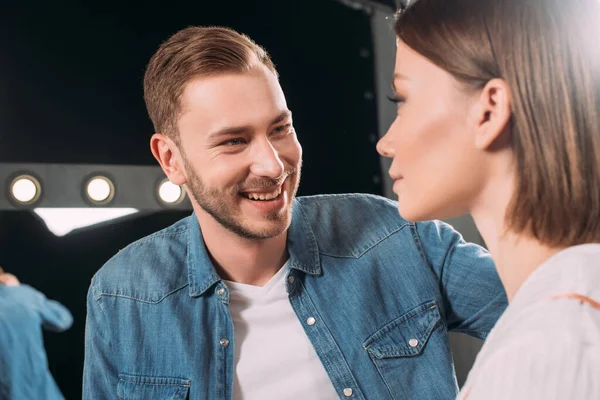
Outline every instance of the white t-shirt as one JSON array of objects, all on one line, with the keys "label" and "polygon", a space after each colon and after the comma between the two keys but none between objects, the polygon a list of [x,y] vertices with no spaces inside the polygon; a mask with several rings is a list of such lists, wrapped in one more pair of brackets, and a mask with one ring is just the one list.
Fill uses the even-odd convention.
[{"label": "white t-shirt", "polygon": [[307,336],[290,303],[286,289],[286,277],[288,270],[287,264],[263,287],[224,281],[230,291],[230,310],[234,325],[235,353],[234,400],[307,400],[331,400],[339,398],[320,360]]},{"label": "white t-shirt", "polygon": [[532,273],[517,292],[507,309],[490,333],[460,394],[458,399],[479,400],[583,400],[600,399],[600,244],[588,244],[572,247],[557,253]]}]

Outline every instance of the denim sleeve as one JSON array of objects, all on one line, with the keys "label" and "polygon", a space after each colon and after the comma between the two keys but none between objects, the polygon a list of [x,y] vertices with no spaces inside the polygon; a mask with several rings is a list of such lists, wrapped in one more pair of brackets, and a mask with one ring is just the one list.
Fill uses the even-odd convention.
[{"label": "denim sleeve", "polygon": [[42,326],[43,318],[40,311],[44,306],[47,299],[41,293],[26,285],[12,286],[0,286],[0,399],[45,399],[52,400],[64,398],[50,373],[42,336]]},{"label": "denim sleeve", "polygon": [[59,303],[53,300],[44,299],[44,301],[40,308],[40,314],[42,318],[42,324],[44,329],[55,332],[62,332],[70,328],[73,322],[73,318],[69,310]]},{"label": "denim sleeve", "polygon": [[12,297],[15,302],[19,302],[26,305],[37,314],[41,321],[41,324],[44,329],[55,332],[62,332],[70,328],[73,322],[72,316],[69,310],[57,301],[47,299],[44,294],[25,284],[22,284],[18,286],[6,287],[5,291],[12,289]]},{"label": "denim sleeve", "polygon": [[95,298],[94,293],[94,286],[92,281],[87,298],[87,314],[85,330],[85,355],[83,377],[83,399],[105,399],[116,398],[117,394],[118,374],[116,356],[112,350],[108,319],[101,302],[102,298]]},{"label": "denim sleeve", "polygon": [[492,259],[488,251],[475,244],[465,242],[460,234],[449,225],[442,221],[416,223],[417,237],[424,251],[424,256],[440,280],[440,288],[444,302],[445,319],[448,329],[452,331],[462,332],[478,338],[485,339],[507,305],[507,298]]}]

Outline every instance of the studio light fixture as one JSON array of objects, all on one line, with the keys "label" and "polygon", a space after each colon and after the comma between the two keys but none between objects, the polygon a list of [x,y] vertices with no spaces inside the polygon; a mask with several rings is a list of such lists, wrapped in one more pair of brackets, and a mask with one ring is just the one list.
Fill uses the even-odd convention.
[{"label": "studio light fixture", "polygon": [[139,210],[131,208],[35,208],[33,211],[43,220],[49,230],[56,236],[63,236],[76,229],[87,227],[117,219],[132,214],[137,213]]},{"label": "studio light fixture", "polygon": [[40,199],[42,189],[39,180],[30,174],[20,174],[15,177],[10,184],[9,192],[12,200],[19,205],[30,205],[35,203]]},{"label": "studio light fixture", "polygon": [[185,196],[185,191],[179,186],[174,184],[167,179],[164,179],[159,183],[158,188],[158,196],[160,200],[167,205],[176,205],[180,203],[184,200]]},{"label": "studio light fixture", "polygon": [[89,178],[85,186],[85,191],[86,197],[92,204],[97,205],[105,205],[109,203],[114,198],[115,192],[115,186],[111,179],[105,176],[99,175]]},{"label": "studio light fixture", "polygon": [[65,235],[74,230],[97,225],[107,221],[112,221],[141,212],[145,214],[157,211],[167,210],[191,211],[191,205],[182,188],[171,183],[159,167],[149,166],[118,165],[64,164],[22,164],[0,163],[0,187],[0,211],[31,210],[43,220],[49,230],[58,236]]}]

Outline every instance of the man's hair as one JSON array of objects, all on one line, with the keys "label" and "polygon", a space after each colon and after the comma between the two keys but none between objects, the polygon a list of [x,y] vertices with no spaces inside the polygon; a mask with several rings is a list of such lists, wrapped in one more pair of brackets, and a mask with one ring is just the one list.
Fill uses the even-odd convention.
[{"label": "man's hair", "polygon": [[506,215],[507,227],[518,233],[528,232],[548,246],[570,246],[583,243],[600,241],[600,43],[600,6],[597,0],[418,0],[399,14],[395,27],[396,35],[411,48],[454,76],[457,80],[474,89],[481,89],[493,78],[502,78],[510,88],[512,145],[516,160],[516,188]]},{"label": "man's hair", "polygon": [[163,43],[149,61],[144,78],[144,97],[148,113],[156,131],[177,140],[178,136],[177,122],[182,109],[182,95],[187,84],[194,79],[230,73],[242,73],[262,64],[277,76],[276,70],[267,52],[247,36],[225,27],[189,27],[176,33]]}]

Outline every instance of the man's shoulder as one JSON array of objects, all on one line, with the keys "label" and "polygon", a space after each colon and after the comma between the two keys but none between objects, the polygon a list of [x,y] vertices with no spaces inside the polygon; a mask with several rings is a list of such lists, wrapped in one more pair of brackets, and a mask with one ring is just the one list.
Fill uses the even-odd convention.
[{"label": "man's shoulder", "polygon": [[338,194],[321,194],[297,197],[297,201],[303,205],[315,205],[321,207],[337,207],[341,206],[352,207],[364,207],[365,205],[369,205],[374,208],[383,207],[395,210],[397,214],[397,202],[385,197],[379,195],[364,193],[340,193]]},{"label": "man's shoulder", "polygon": [[187,285],[186,261],[188,242],[188,222],[191,217],[186,217],[168,227],[140,239],[130,244],[121,250],[105,263],[92,279],[92,289],[96,298],[104,295],[111,295],[149,302],[156,302],[172,291]]},{"label": "man's shoulder", "polygon": [[351,257],[359,257],[366,252],[390,236],[400,231],[406,231],[410,240],[410,228],[413,224],[405,220],[399,215],[396,202],[381,196],[366,194],[331,194],[311,196],[298,197],[298,204],[306,221],[310,226],[315,236],[321,253],[334,256]]}]

